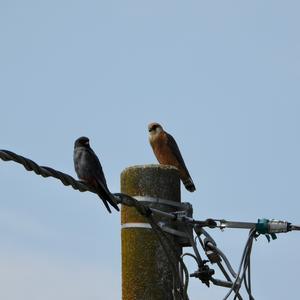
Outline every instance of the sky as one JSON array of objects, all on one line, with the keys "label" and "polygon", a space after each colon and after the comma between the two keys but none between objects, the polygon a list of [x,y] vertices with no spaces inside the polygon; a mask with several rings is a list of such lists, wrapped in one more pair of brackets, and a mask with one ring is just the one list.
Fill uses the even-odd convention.
[{"label": "sky", "polygon": [[[182,200],[190,202],[194,209],[194,218],[201,220],[211,217],[237,221],[256,222],[257,218],[282,219],[300,225],[299,204],[300,161],[299,121],[300,101],[299,78],[300,72],[299,1],[258,0],[248,1],[88,1],[66,0],[40,1],[0,0],[0,124],[1,132],[0,149],[7,149],[29,158],[41,165],[46,165],[75,176],[72,157],[74,140],[81,135],[89,136],[92,147],[100,158],[110,190],[120,192],[120,174],[127,166],[157,163],[148,142],[147,124],[154,121],[160,122],[176,139],[197,189],[194,194],[182,189]],[[0,161],[0,283],[0,298],[8,300],[121,299],[121,283],[120,217],[118,213],[108,214],[95,194],[80,193],[52,178],[45,179],[28,172],[16,163]],[[252,265],[253,293],[256,299],[297,299],[300,257],[300,232],[279,235],[277,240],[269,242],[262,236],[253,244]],[[213,228],[210,233],[237,269],[248,234],[246,230],[228,229],[222,231]],[[208,288],[192,277],[189,291],[190,299],[222,299],[228,290],[218,287]],[[188,261],[189,272],[195,271],[197,267]]]}]

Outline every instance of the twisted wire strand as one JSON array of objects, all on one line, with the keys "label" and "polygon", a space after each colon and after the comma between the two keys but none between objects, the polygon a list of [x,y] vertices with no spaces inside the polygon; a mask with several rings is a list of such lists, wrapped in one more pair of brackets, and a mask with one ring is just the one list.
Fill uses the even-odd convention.
[{"label": "twisted wire strand", "polygon": [[[5,150],[0,150],[0,159],[7,161],[13,161],[18,163],[22,165],[28,171],[32,171],[36,174],[46,178],[51,177],[55,178],[59,180],[66,186],[71,186],[72,188],[81,192],[85,192],[88,191],[97,194],[97,192],[90,186],[81,181],[75,179],[71,176],[67,174],[49,167],[45,166],[40,166],[33,161],[27,158],[17,154],[11,151]],[[115,193],[113,194],[115,197],[117,202],[129,206],[134,206],[142,215],[146,216],[152,213],[150,209],[145,205],[141,204],[140,202],[133,198],[128,195],[121,193]]]},{"label": "twisted wire strand", "polygon": [[[72,188],[81,192],[85,192],[88,191],[97,194],[97,192],[90,186],[81,181],[75,179],[71,176],[67,174],[49,167],[45,166],[40,166],[33,161],[27,158],[17,154],[11,151],[5,150],[0,150],[0,158],[5,161],[13,161],[18,163],[22,165],[27,171],[31,171],[38,175],[39,175],[45,178],[51,177],[55,178],[59,180],[66,186],[71,186]],[[138,210],[141,214],[146,215],[149,213],[148,209],[144,205],[140,204],[137,200],[127,195],[119,193],[114,194],[115,198],[116,196],[116,201],[125,205],[130,206],[136,206]]]},{"label": "twisted wire strand", "polygon": [[18,163],[24,166],[27,171],[32,171],[38,175],[42,176],[46,178],[49,177],[53,177],[59,180],[66,186],[71,186],[72,188],[81,192],[89,191],[95,193],[97,193],[93,189],[84,183],[75,179],[69,175],[46,166],[40,166],[33,161],[29,159],[22,156],[18,155],[13,152],[6,150],[0,150],[0,158],[5,161],[13,161]]}]

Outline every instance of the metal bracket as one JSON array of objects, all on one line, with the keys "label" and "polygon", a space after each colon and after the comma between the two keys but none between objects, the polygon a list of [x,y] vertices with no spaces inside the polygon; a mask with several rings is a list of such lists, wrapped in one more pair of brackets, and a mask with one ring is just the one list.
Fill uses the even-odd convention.
[{"label": "metal bracket", "polygon": [[[192,227],[187,223],[183,220],[191,220],[193,213],[193,209],[191,204],[187,202],[175,202],[170,200],[158,198],[147,196],[132,196],[137,200],[146,205],[152,210],[153,216],[160,226],[162,230],[174,236],[176,243],[183,247],[191,246],[191,243],[188,234],[193,235]],[[177,220],[182,222],[176,222]]]},{"label": "metal bracket", "polygon": [[158,224],[162,230],[173,235],[180,237],[187,238],[188,236],[187,234],[183,232],[172,228],[167,226],[164,222],[159,222]]},{"label": "metal bracket", "polygon": [[209,268],[209,266],[205,264],[209,261],[204,261],[204,264],[201,266],[199,266],[198,270],[191,274],[190,277],[194,277],[199,279],[200,280],[209,287],[210,286],[209,282],[214,274],[215,272],[213,269]]},{"label": "metal bracket", "polygon": [[184,209],[186,208],[186,204],[181,202],[177,202],[165,199],[155,197],[145,196],[131,196],[142,203],[149,204],[149,203],[156,204],[160,204],[169,206]]}]

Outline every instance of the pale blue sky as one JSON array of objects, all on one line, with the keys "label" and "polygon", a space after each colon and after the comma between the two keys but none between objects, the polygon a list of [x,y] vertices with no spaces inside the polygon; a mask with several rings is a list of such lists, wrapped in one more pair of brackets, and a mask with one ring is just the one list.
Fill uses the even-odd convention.
[{"label": "pale blue sky", "polygon": [[[213,217],[232,220],[255,221],[259,217],[285,219],[297,224],[300,220],[299,188],[300,174],[299,112],[300,38],[299,1],[128,1],[14,1],[0,0],[0,119],[1,137],[0,148],[10,150],[28,157],[43,165],[47,165],[75,176],[72,161],[73,142],[80,135],[90,136],[92,146],[101,160],[109,186],[114,193],[119,191],[119,175],[125,167],[137,164],[156,163],[147,139],[147,124],[152,121],[159,121],[176,139],[198,190],[192,194],[182,189],[182,199],[193,204],[195,218],[202,219]],[[1,198],[0,205],[0,299],[12,300],[121,299],[120,271],[120,222],[118,212],[108,216],[102,204],[94,194],[77,192],[52,179],[44,179],[27,172],[18,164],[0,161]],[[253,292],[257,299],[295,299],[299,296],[298,286],[300,255],[300,233],[281,234],[277,240],[268,244],[265,238],[259,238],[253,248]],[[247,231],[229,230],[222,232],[211,230],[211,234],[237,267],[247,235]],[[226,293],[225,289],[215,287],[208,289],[195,279],[191,279],[190,299],[221,299]],[[194,271],[195,266],[190,265],[190,272]]]}]

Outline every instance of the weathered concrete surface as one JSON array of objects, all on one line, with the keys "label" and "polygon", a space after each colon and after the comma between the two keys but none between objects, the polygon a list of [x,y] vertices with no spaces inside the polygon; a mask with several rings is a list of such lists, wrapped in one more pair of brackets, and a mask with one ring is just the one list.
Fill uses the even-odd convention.
[{"label": "weathered concrete surface", "polygon": [[[122,230],[122,300],[172,300],[172,275],[167,258],[155,236],[151,229],[141,228],[128,228]],[[173,201],[180,202],[180,181],[177,169],[173,167],[157,165],[130,166],[121,173],[121,192],[134,196],[147,196],[160,198]],[[121,213],[121,223],[147,223],[146,219],[140,215],[133,207],[122,206]],[[159,208],[165,211],[177,210],[169,206],[153,204],[153,207]],[[180,246],[177,251],[181,251]]]}]

